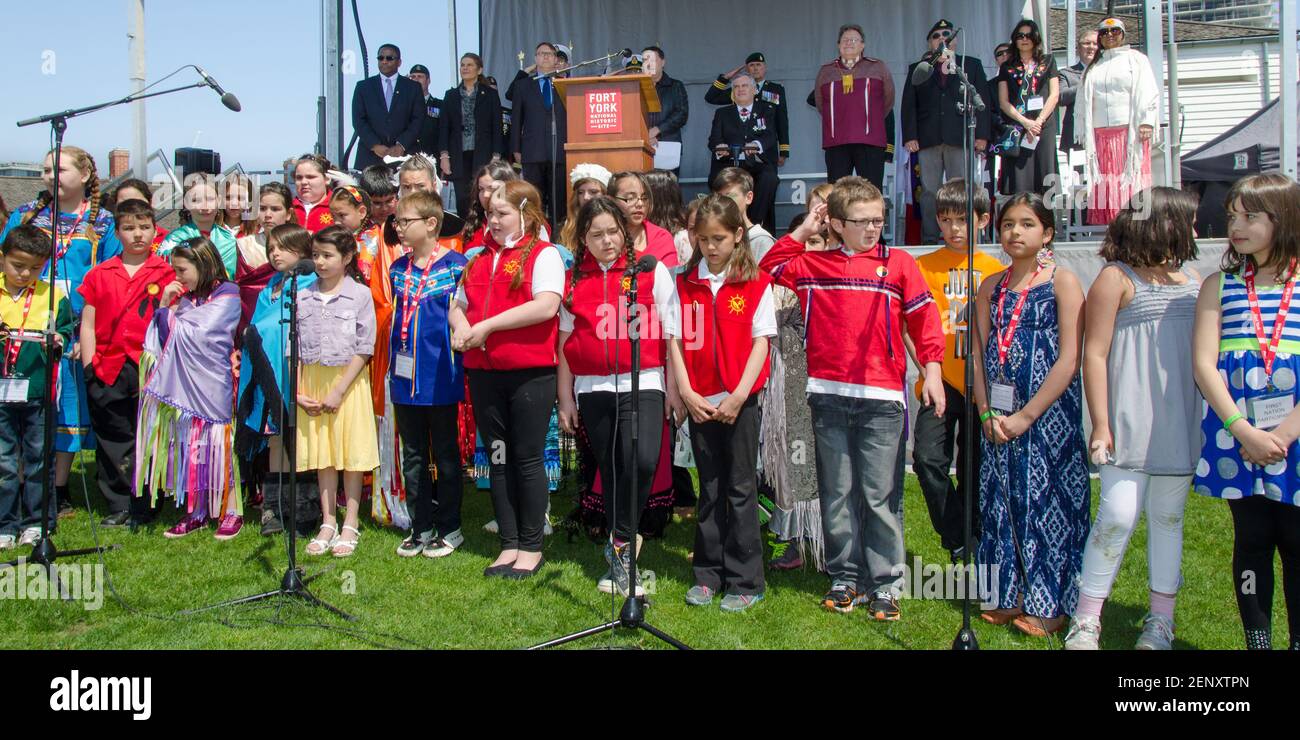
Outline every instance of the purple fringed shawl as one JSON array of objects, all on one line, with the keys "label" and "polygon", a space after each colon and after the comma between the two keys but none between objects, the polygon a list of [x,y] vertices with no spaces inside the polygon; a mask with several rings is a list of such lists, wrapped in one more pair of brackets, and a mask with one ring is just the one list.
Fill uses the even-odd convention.
[{"label": "purple fringed shawl", "polygon": [[240,291],[234,283],[224,281],[212,294],[209,299],[197,305],[186,295],[175,310],[159,309],[149,330],[145,346],[157,359],[155,368],[144,391],[162,402],[194,417],[216,424],[230,424],[233,417],[234,384],[231,357],[234,345],[234,334],[241,315]]}]

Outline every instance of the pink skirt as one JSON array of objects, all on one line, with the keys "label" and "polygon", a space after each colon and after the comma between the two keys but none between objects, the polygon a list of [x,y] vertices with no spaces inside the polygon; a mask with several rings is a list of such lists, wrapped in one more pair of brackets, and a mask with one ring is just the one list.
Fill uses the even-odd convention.
[{"label": "pink skirt", "polygon": [[1128,126],[1100,127],[1094,130],[1099,171],[1098,181],[1091,184],[1086,223],[1090,225],[1109,225],[1134,192],[1151,187],[1151,167],[1150,140],[1143,142],[1141,174],[1137,183],[1125,181],[1124,172],[1127,156]]}]

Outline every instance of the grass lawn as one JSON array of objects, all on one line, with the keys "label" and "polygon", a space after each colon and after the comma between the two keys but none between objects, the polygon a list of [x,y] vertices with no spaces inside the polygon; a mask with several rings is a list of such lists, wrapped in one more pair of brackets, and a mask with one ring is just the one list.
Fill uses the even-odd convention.
[{"label": "grass lawn", "polygon": [[[328,568],[313,584],[314,593],[361,618],[350,625],[323,612],[293,605],[236,608],[197,616],[177,616],[179,611],[276,587],[285,565],[284,538],[260,538],[256,511],[236,540],[223,543],[202,532],[171,542],[161,534],[178,516],[171,508],[148,531],[98,530],[102,542],[123,545],[105,556],[112,582],[126,606],[105,593],[102,609],[88,611],[76,602],[13,600],[0,609],[0,648],[260,648],[327,649],[380,647],[473,648],[519,648],[609,620],[613,603],[594,586],[605,567],[598,545],[560,530],[546,542],[546,565],[539,576],[523,583],[484,578],[480,573],[496,554],[496,537],[480,529],[493,516],[487,494],[475,491],[466,494],[464,509],[466,543],[455,555],[441,560],[399,558],[393,551],[403,535],[364,520],[358,553],[349,559],[307,558],[304,539],[299,540],[300,561],[309,574]],[[657,576],[648,614],[652,623],[696,648],[869,649],[947,649],[960,623],[960,602],[903,599],[903,619],[895,624],[874,623],[862,612],[843,615],[823,611],[817,602],[829,583],[813,570],[769,574],[766,599],[746,614],[732,615],[683,604],[691,573],[687,557],[694,539],[693,521],[671,525],[664,540],[648,542],[640,563]],[[1187,507],[1183,586],[1177,608],[1178,649],[1238,649],[1244,646],[1230,575],[1232,527],[1224,502],[1191,496]],[[1106,649],[1130,649],[1147,608],[1145,522],[1136,532],[1103,620],[1102,646]],[[945,563],[947,557],[931,527],[915,478],[908,475],[905,504],[908,562]],[[70,483],[79,513],[61,522],[57,543],[66,550],[93,544],[78,470]],[[985,649],[1050,649],[1060,644],[1021,636],[1008,627],[993,627],[976,619],[975,631]],[[660,646],[655,639],[641,633],[589,638],[581,646]],[[1279,573],[1274,609],[1275,645],[1283,647],[1286,634]],[[573,506],[573,497],[562,493],[552,497],[553,520],[560,520]],[[106,512],[89,478],[98,521]],[[93,564],[93,556],[59,561]],[[317,625],[346,627],[345,633]]]}]

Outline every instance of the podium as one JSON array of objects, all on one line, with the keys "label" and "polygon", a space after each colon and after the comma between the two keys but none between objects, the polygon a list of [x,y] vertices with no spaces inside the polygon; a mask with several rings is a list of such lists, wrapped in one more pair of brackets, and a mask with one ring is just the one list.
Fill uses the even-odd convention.
[{"label": "podium", "polygon": [[653,168],[654,150],[650,147],[646,117],[648,112],[660,112],[660,103],[651,77],[644,74],[603,76],[555,79],[554,85],[563,96],[567,118],[568,141],[565,145],[566,159],[565,163],[566,201],[572,196],[572,186],[568,175],[576,165],[584,162],[599,164],[611,172],[628,171],[644,172]]}]

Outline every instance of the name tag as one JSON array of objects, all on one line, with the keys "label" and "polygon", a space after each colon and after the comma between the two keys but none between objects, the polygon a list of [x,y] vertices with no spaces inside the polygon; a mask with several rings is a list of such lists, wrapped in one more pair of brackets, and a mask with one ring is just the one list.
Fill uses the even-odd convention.
[{"label": "name tag", "polygon": [[1261,396],[1248,400],[1247,404],[1253,426],[1262,430],[1270,430],[1276,427],[1288,416],[1295,406],[1294,396],[1289,393],[1280,393]]},{"label": "name tag", "polygon": [[1045,102],[1043,97],[1039,96],[1035,96],[1029,98],[1026,102],[1026,109],[1030,112],[1034,112],[1042,110]]},{"label": "name tag", "polygon": [[25,378],[0,378],[0,403],[19,403],[28,401],[29,385],[29,379]]},{"label": "name tag", "polygon": [[990,407],[996,410],[1006,413],[1014,413],[1015,409],[1015,387],[1009,384],[993,383],[990,389]]},{"label": "name tag", "polygon": [[399,351],[395,354],[394,371],[395,377],[407,380],[413,380],[414,374],[414,359],[413,354]]}]

